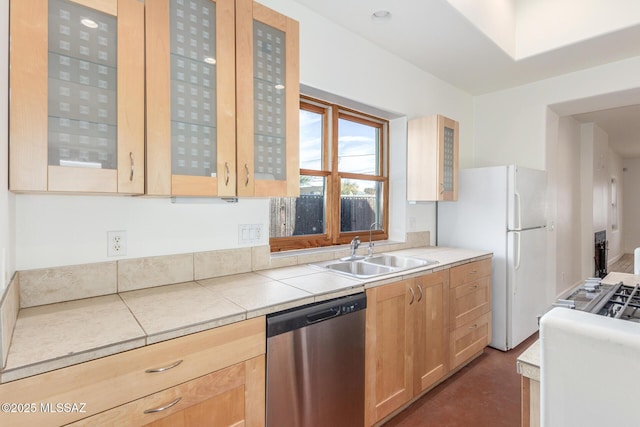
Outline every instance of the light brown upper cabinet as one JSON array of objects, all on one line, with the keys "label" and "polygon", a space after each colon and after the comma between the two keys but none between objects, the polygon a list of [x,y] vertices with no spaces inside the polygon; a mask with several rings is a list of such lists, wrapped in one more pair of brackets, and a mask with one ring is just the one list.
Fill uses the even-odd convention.
[{"label": "light brown upper cabinet", "polygon": [[234,196],[236,184],[235,44],[234,0],[155,0],[146,3],[146,46],[147,66],[146,70],[147,132],[147,195]]},{"label": "light brown upper cabinet", "polygon": [[79,192],[141,194],[144,188],[144,4],[137,0],[11,0],[10,5],[10,190],[20,192]]},{"label": "light brown upper cabinet", "polygon": [[238,177],[237,196],[291,196],[296,198],[299,194],[299,23],[251,0],[236,0],[236,17],[237,153]]},{"label": "light brown upper cabinet", "polygon": [[299,190],[298,135],[299,76],[298,23],[263,6],[248,0],[156,0],[146,3],[147,109],[147,174],[146,193],[150,195],[203,196],[273,196],[296,195]]},{"label": "light brown upper cabinet", "polygon": [[407,200],[412,201],[452,201],[457,200],[458,188],[458,165],[459,123],[451,119],[438,115],[414,119],[408,121],[407,179]]}]

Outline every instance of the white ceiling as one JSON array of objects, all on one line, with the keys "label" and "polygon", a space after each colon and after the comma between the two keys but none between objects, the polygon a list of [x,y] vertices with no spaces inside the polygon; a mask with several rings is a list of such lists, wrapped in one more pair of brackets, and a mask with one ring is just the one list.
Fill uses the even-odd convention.
[{"label": "white ceiling", "polygon": [[[583,31],[585,39],[579,40],[567,34],[567,44],[541,45],[535,55],[517,59],[517,38],[510,47],[502,43],[504,50],[493,40],[499,40],[495,32],[491,33],[491,13],[483,12],[485,21],[477,20],[479,8],[463,15],[464,7],[477,7],[476,0],[295,0],[321,15],[419,67],[425,71],[475,96],[640,55],[640,13],[636,13],[640,4],[637,0],[589,0],[594,7],[606,7],[610,10],[618,10],[618,21],[604,17],[598,21],[598,33],[589,35]],[[581,115],[579,121],[593,120],[609,134],[613,146],[624,156],[640,156],[640,139],[632,137],[639,134],[640,108],[626,108]],[[502,12],[501,21],[508,14],[514,19],[528,7],[538,6],[542,0],[482,0],[487,7],[505,7],[512,10]],[[539,23],[539,39],[543,42],[545,32],[557,31],[562,36],[563,27],[571,18],[559,23],[556,14],[548,14],[549,19]],[[561,15],[566,15],[567,5],[580,7],[587,0],[546,0],[547,5],[562,4],[565,10]],[[370,15],[377,10],[389,10],[393,16],[387,22],[373,22]],[[619,12],[625,9],[638,17],[630,19]],[[609,32],[602,28],[603,22],[611,26]],[[528,51],[535,51],[528,37]],[[592,13],[590,19],[598,19],[598,13]],[[529,35],[536,39],[535,27]],[[628,147],[632,140],[637,149]],[[585,19],[589,14],[577,13]],[[490,34],[486,35],[478,27],[483,28]],[[526,25],[531,26],[531,19]]]},{"label": "white ceiling", "polygon": [[634,106],[623,107],[598,111],[574,115],[573,117],[582,123],[595,123],[606,132],[609,138],[609,143],[612,149],[624,158],[631,158],[640,157],[640,105],[632,105]]}]

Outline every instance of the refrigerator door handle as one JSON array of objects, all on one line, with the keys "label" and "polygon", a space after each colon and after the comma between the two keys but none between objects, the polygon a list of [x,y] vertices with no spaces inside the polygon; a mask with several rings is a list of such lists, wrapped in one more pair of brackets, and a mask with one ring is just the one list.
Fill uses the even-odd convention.
[{"label": "refrigerator door handle", "polygon": [[[514,240],[514,272],[520,269],[521,261],[521,237],[520,232],[513,232]],[[516,295],[517,293],[517,280],[514,280],[513,289],[513,294]]]},{"label": "refrigerator door handle", "polygon": [[514,189],[513,187],[514,195],[514,199],[515,219],[516,223],[514,225],[514,229],[521,229],[522,227],[521,197],[518,188],[518,171],[515,167],[513,180],[514,184]]}]

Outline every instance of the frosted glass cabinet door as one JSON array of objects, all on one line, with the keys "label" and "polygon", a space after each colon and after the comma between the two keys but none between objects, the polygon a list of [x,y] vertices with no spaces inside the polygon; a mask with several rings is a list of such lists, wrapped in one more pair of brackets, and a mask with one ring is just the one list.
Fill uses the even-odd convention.
[{"label": "frosted glass cabinet door", "polygon": [[234,0],[154,0],[146,2],[146,47],[147,63],[146,72],[147,94],[147,195],[235,196],[236,179],[235,154],[235,55]]},{"label": "frosted glass cabinet door", "polygon": [[237,192],[239,196],[298,196],[299,189],[299,23],[251,0],[236,0],[237,59],[237,120],[238,126],[237,145],[238,175]]},{"label": "frosted glass cabinet door", "polygon": [[12,0],[10,6],[11,34],[10,57],[11,64],[10,135],[10,189],[14,191],[42,191],[139,194],[144,192],[144,36],[144,5],[136,0],[71,1],[67,0]]},{"label": "frosted glass cabinet door", "polygon": [[458,122],[442,116],[438,116],[439,132],[439,169],[440,194],[438,200],[451,201],[457,200],[457,185],[458,163],[458,132],[459,126]]},{"label": "frosted glass cabinet door", "polygon": [[440,115],[433,115],[409,120],[408,125],[407,166],[407,201],[457,201],[458,185],[459,122]]}]

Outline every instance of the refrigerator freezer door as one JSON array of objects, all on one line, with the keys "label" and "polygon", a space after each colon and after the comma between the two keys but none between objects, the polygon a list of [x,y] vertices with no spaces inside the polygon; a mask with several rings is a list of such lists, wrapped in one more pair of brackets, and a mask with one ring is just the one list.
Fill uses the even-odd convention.
[{"label": "refrigerator freezer door", "polygon": [[515,166],[508,166],[508,230],[521,230],[538,227],[546,225],[546,172],[542,171]]},{"label": "refrigerator freezer door", "polygon": [[508,317],[507,326],[507,347],[512,349],[538,330],[538,316],[543,313],[548,305],[546,294],[546,250],[547,228],[538,228],[524,231],[516,231],[507,233],[507,289],[508,293],[507,308]]}]

